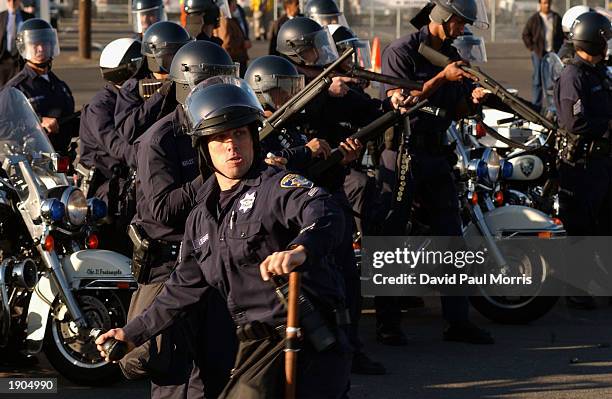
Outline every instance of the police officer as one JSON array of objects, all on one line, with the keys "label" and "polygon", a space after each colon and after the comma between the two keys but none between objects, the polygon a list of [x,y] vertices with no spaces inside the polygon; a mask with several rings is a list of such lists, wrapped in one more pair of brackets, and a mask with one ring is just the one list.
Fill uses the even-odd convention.
[{"label": "police officer", "polygon": [[138,39],[142,39],[143,33],[151,26],[157,22],[167,20],[167,16],[164,9],[163,0],[135,0],[131,2],[132,6],[131,7],[133,31],[138,37]]},{"label": "police officer", "polygon": [[[457,194],[448,157],[452,150],[444,144],[445,132],[454,118],[468,112],[473,102],[480,102],[485,95],[482,89],[473,89],[472,85],[461,82],[472,78],[453,63],[443,69],[433,65],[418,53],[419,43],[425,43],[454,60],[460,59],[456,50],[451,46],[452,40],[463,33],[465,24],[474,24],[485,21],[484,16],[479,15],[476,0],[459,0],[455,1],[437,0],[429,16],[430,21],[416,32],[398,39],[390,44],[383,52],[382,72],[388,75],[419,81],[425,81],[422,92],[411,92],[414,101],[427,98],[431,104],[447,111],[446,117],[430,115],[422,112],[411,118],[409,142],[402,142],[404,153],[400,154],[403,167],[401,177],[406,184],[397,186],[391,212],[385,222],[382,235],[404,235],[414,197],[418,196],[425,213],[430,216],[428,222],[433,235],[462,236]],[[444,332],[444,340],[482,344],[493,343],[491,336],[468,321],[469,302],[466,297],[442,297],[443,316],[450,325]],[[378,331],[376,336],[381,343],[392,345],[405,345],[407,341],[400,328],[401,314],[398,298],[388,297],[376,297]],[[387,96],[402,89],[386,84],[385,88]]]},{"label": "police officer", "polygon": [[[86,182],[82,187],[87,188],[87,197],[95,196],[104,200],[109,205],[109,213],[112,217],[109,224],[101,227],[104,246],[128,255],[132,254],[127,237],[127,226],[132,217],[134,211],[130,205],[127,197],[130,184],[130,167],[135,168],[135,159],[132,132],[116,128],[114,116],[118,91],[122,84],[136,72],[141,62],[141,43],[137,40],[129,38],[121,38],[109,43],[102,52],[100,58],[100,68],[103,78],[108,82],[103,87],[82,110],[79,133],[80,141],[80,164],[78,168]],[[154,107],[146,107],[144,103],[141,111],[145,115],[132,125],[133,127],[143,122],[147,128],[156,120],[161,108],[161,101],[154,100],[146,104]]]},{"label": "police officer", "polygon": [[[342,205],[345,215],[346,226],[343,240],[336,253],[336,259],[343,272],[347,295],[347,305],[350,311],[352,324],[349,330],[349,338],[356,351],[352,371],[364,374],[384,374],[385,370],[383,366],[371,360],[361,352],[362,344],[358,336],[358,322],[361,312],[360,280],[353,249],[353,209],[357,208],[361,211],[364,203],[361,199],[367,190],[361,189],[367,185],[367,177],[362,173],[348,167],[342,167],[326,174],[325,188],[329,190]],[[356,130],[382,115],[383,107],[381,101],[371,99],[357,84],[357,80],[335,75],[327,92],[323,93],[306,106],[307,128],[314,131],[313,136],[324,139],[333,146],[341,146],[351,143],[351,139],[346,139]],[[308,18],[296,17],[286,22],[279,31],[277,50],[295,64],[299,71],[304,73],[307,79],[314,77],[325,66],[336,60],[338,56],[334,41],[327,28]],[[401,93],[397,93],[385,103],[388,109],[402,105],[405,100]],[[359,158],[362,147],[359,142],[355,147],[344,149],[355,156],[350,160],[345,156],[345,166]],[[351,194],[351,203],[347,197],[347,193]],[[363,225],[362,219],[359,226]]]},{"label": "police officer", "polygon": [[607,52],[607,40],[612,39],[612,30],[608,18],[595,12],[586,12],[579,16],[574,23],[569,36],[576,50],[576,56],[564,68],[554,90],[554,99],[557,111],[559,125],[563,130],[558,148],[560,159],[559,171],[560,179],[560,190],[559,194],[560,216],[569,235],[611,235],[611,205],[609,199],[612,192],[612,165],[610,140],[612,136],[612,86],[610,77],[603,62]]},{"label": "police officer", "polygon": [[185,27],[191,36],[198,40],[204,40],[211,41],[221,46],[223,42],[220,38],[213,36],[213,32],[219,25],[221,14],[227,18],[232,17],[229,13],[229,7],[227,0],[219,1],[220,7],[215,0],[189,0],[184,3],[184,9],[186,14],[186,23]]},{"label": "police officer", "polygon": [[315,21],[319,24],[324,26],[331,24],[339,24],[347,27],[349,26],[345,17],[334,0],[309,0],[306,4],[304,12],[305,16]]},{"label": "police officer", "polygon": [[[249,66],[245,74],[245,79],[256,94],[258,99],[264,110],[264,116],[268,117],[304,87],[304,78],[290,62],[282,57],[270,55],[257,58]],[[325,140],[316,138],[309,140],[296,124],[292,124],[266,137],[262,143],[262,150],[267,162],[303,173],[310,164],[313,158],[320,157],[326,158],[331,152],[331,147]]]},{"label": "police officer", "polygon": [[[169,78],[174,86],[175,98],[178,105],[173,112],[160,119],[136,141],[138,162],[136,184],[137,211],[132,228],[137,230],[143,239],[149,240],[149,249],[145,254],[135,241],[134,262],[140,264],[137,279],[141,284],[133,297],[130,309],[130,318],[135,316],[150,303],[163,284],[174,268],[187,216],[195,203],[195,195],[202,181],[198,167],[198,157],[191,144],[191,138],[185,133],[187,122],[182,105],[190,91],[190,87],[209,77],[221,74],[237,75],[237,68],[227,53],[219,45],[204,41],[193,41],[182,47],[175,55],[171,64]],[[177,394],[199,389],[203,378],[206,397],[216,397],[227,381],[235,354],[236,343],[233,337],[233,325],[223,303],[215,292],[210,294],[205,301],[205,309],[197,309],[191,313],[187,323],[167,331],[165,340],[172,342],[182,351],[168,369],[167,376],[152,379],[154,397],[162,397],[174,390]],[[187,388],[186,379],[189,375],[185,370],[198,351],[203,355],[196,357],[196,364]],[[183,345],[194,341],[194,334],[204,336],[193,349]],[[209,322],[203,330],[195,327],[203,317]]]},{"label": "police officer", "polygon": [[297,377],[297,398],[340,398],[347,387],[351,354],[343,328],[335,324],[334,310],[344,299],[331,252],[342,236],[343,214],[329,194],[302,176],[263,165],[259,156],[258,127],[263,119],[263,111],[253,91],[241,80],[234,78],[223,83],[209,84],[208,80],[196,87],[187,99],[185,112],[199,153],[215,174],[199,189],[197,204],[187,221],[181,252],[181,262],[149,309],[122,329],[113,329],[95,341],[99,344],[111,337],[128,342],[129,349],[144,342],[174,321],[185,307],[195,304],[213,288],[223,294],[236,325],[240,348],[232,379],[220,397],[261,398],[282,397],[284,388],[282,376],[286,310],[275,292],[273,281],[282,286],[282,277],[294,270],[302,274],[302,296],[313,304],[312,311],[302,311],[302,317],[317,317],[317,328],[324,328],[324,339],[317,339],[311,331],[305,331],[298,358]]},{"label": "police officer", "polygon": [[573,59],[575,55],[575,51],[574,46],[570,38],[569,39],[571,29],[576,19],[584,13],[594,11],[592,8],[584,5],[580,5],[569,8],[563,15],[562,20],[562,28],[565,40],[557,54],[563,63],[565,64]]},{"label": "police officer", "polygon": [[[173,57],[180,47],[192,40],[184,28],[174,22],[162,21],[154,24],[143,34],[142,48],[141,52],[144,59],[138,72],[123,84],[117,96],[117,101],[114,116],[116,125],[127,131],[133,132],[130,139],[134,140],[152,125],[145,120],[148,114],[134,111],[141,108],[147,99],[148,107],[157,107],[159,102],[162,102],[160,113],[160,117],[172,112],[176,106],[174,93],[169,93],[173,86],[170,81],[164,86]],[[157,91],[161,95],[156,95]]]},{"label": "police officer", "polygon": [[60,54],[57,32],[46,21],[36,18],[25,21],[19,28],[16,41],[19,53],[26,62],[25,67],[7,83],[5,87],[14,87],[23,92],[40,118],[42,126],[44,127],[55,150],[61,153],[67,153],[71,138],[78,136],[79,123],[78,116],[74,113],[75,104],[71,91],[66,83],[59,79],[55,73],[51,71],[53,58]]}]

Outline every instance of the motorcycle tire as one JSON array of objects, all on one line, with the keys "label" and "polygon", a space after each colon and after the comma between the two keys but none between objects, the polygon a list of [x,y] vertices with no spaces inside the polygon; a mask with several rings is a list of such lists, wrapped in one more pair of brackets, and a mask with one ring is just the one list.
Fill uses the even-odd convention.
[{"label": "motorcycle tire", "polygon": [[502,324],[526,324],[536,320],[548,313],[555,305],[560,297],[549,296],[532,298],[522,306],[511,308],[502,307],[492,302],[486,297],[470,297],[470,302],[475,309],[484,316],[494,322]]},{"label": "motorcycle tire", "polygon": [[[51,365],[63,376],[76,384],[89,386],[106,385],[119,381],[122,375],[118,364],[107,363],[99,359],[95,362],[91,361],[92,345],[95,351],[95,344],[86,341],[76,335],[67,339],[64,334],[74,328],[70,322],[62,322],[55,320],[51,313],[47,323],[47,328],[43,345],[43,350]],[[92,323],[91,309],[88,314],[88,301],[90,310],[93,305],[109,302],[100,300],[103,295],[108,294],[110,290],[103,293],[99,291],[93,292],[89,295],[77,294],[77,299],[89,323]],[[82,354],[74,350],[69,345],[80,345],[89,351],[89,359],[80,360],[76,358]],[[126,316],[127,303],[129,303],[129,296],[125,297],[116,295],[116,306],[120,305]],[[125,318],[122,320],[104,329],[125,326]],[[100,327],[98,324],[92,327]]]}]

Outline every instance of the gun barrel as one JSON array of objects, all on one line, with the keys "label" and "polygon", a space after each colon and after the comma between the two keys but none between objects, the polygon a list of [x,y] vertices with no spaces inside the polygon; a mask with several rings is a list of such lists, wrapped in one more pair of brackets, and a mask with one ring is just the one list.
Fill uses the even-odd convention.
[{"label": "gun barrel", "polygon": [[422,90],[423,87],[422,84],[411,80],[407,79],[398,78],[387,75],[382,74],[369,71],[359,68],[354,67],[347,73],[352,77],[364,79],[370,81],[375,81],[383,83],[401,88],[413,90]]}]

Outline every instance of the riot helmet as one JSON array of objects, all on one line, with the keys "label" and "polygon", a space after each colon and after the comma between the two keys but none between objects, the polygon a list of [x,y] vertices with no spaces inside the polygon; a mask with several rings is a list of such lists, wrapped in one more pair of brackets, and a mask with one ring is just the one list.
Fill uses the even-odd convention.
[{"label": "riot helmet", "polygon": [[334,24],[329,24],[328,28],[332,36],[339,54],[344,53],[348,48],[354,48],[353,63],[357,66],[364,69],[369,69],[372,67],[371,58],[371,51],[369,41],[365,40],[361,40],[356,36],[352,30],[342,25]]},{"label": "riot helmet", "polygon": [[562,29],[565,35],[567,35],[570,33],[572,25],[579,16],[587,12],[593,11],[593,9],[587,6],[583,5],[580,5],[569,8],[563,15],[562,20]]},{"label": "riot helmet", "polygon": [[249,65],[244,78],[254,91],[259,101],[264,108],[273,111],[279,108],[304,87],[304,76],[299,73],[293,64],[286,59],[275,55],[270,55],[257,58]]},{"label": "riot helmet", "polygon": [[16,47],[21,57],[35,65],[42,67],[48,66],[51,60],[58,55],[60,51],[57,32],[49,23],[42,19],[34,18],[23,22],[17,34],[16,41]]},{"label": "riot helmet", "polygon": [[282,25],[277,36],[277,51],[281,54],[287,57],[296,64],[300,65],[315,66],[325,66],[335,61],[338,57],[338,53],[332,37],[327,29],[311,19],[303,17],[296,17],[289,20]]},{"label": "riot helmet", "polygon": [[453,15],[455,15],[461,18],[468,24],[480,29],[488,29],[489,26],[486,8],[484,0],[433,0],[434,6],[429,16],[431,21],[441,24],[448,22]]},{"label": "riot helmet", "polygon": [[103,50],[100,56],[99,64],[103,79],[104,79],[116,85],[121,85],[128,79],[135,74],[138,70],[142,61],[141,48],[141,42],[132,38],[120,38],[109,43]]},{"label": "riot helmet", "polygon": [[167,17],[162,0],[133,0],[131,12],[132,14],[133,32],[142,34],[144,32],[151,26],[157,22],[162,21],[166,21]]},{"label": "riot helmet", "polygon": [[571,29],[569,36],[577,50],[581,50],[592,56],[596,56],[600,55],[605,56],[607,51],[608,40],[612,39],[612,28],[610,20],[605,16],[596,12],[588,12],[577,17]]},{"label": "riot helmet", "polygon": [[175,53],[185,44],[192,40],[187,31],[183,27],[173,22],[165,21],[161,21],[154,24],[145,31],[142,42],[142,55],[146,57],[148,69],[152,72],[157,73],[168,73]]},{"label": "riot helmet", "polygon": [[196,37],[202,30],[202,25],[209,25],[215,28],[219,26],[220,17],[231,18],[231,14],[229,10],[229,4],[227,0],[187,0],[184,4],[184,9],[186,14],[186,28],[193,37]]},{"label": "riot helmet", "polygon": [[198,84],[187,97],[183,107],[188,125],[187,130],[188,134],[192,136],[193,145],[198,151],[199,165],[202,176],[207,176],[207,167],[222,174],[213,164],[208,148],[208,138],[222,132],[247,126],[251,135],[253,143],[253,161],[251,166],[259,164],[258,159],[261,155],[259,141],[258,130],[264,119],[263,110],[255,94],[245,81],[239,78],[227,76],[216,76],[208,79]]},{"label": "riot helmet", "polygon": [[187,96],[193,87],[204,80],[211,77],[221,75],[239,76],[239,64],[235,63],[227,52],[221,47],[214,43],[206,41],[192,41],[180,48],[175,55],[170,68],[169,79],[175,83],[176,93],[176,99],[180,104],[184,104]]},{"label": "riot helmet", "polygon": [[348,27],[348,24],[345,17],[334,0],[308,0],[305,6],[305,16],[314,20],[322,26],[325,26],[331,24],[339,24]]}]

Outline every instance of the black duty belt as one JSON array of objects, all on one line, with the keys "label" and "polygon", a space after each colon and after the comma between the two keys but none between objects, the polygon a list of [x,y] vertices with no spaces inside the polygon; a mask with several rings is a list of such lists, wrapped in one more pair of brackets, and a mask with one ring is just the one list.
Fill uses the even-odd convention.
[{"label": "black duty belt", "polygon": [[156,257],[158,261],[165,261],[176,260],[178,257],[180,249],[180,242],[170,242],[159,240],[155,240],[155,245],[153,249],[153,253]]},{"label": "black duty belt", "polygon": [[268,324],[257,321],[253,321],[253,322],[238,326],[236,332],[237,338],[241,341],[258,340],[274,338],[283,339],[285,336],[286,325],[280,325],[276,327],[273,327]]}]

